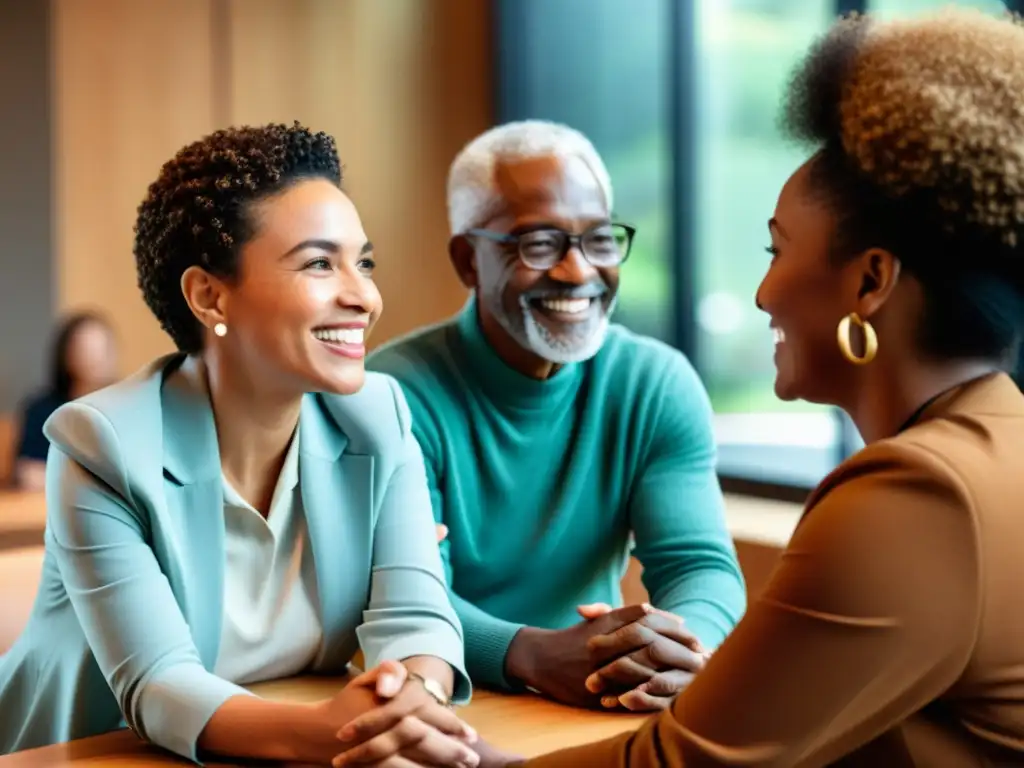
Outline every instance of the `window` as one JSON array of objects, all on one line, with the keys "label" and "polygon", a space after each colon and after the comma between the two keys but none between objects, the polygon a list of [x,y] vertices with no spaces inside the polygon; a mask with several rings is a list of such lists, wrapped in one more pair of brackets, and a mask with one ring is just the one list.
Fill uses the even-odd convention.
[{"label": "window", "polygon": [[698,148],[694,204],[696,210],[695,279],[696,362],[714,405],[722,474],[812,487],[837,463],[841,421],[832,410],[805,403],[783,403],[774,396],[773,344],[767,317],[754,306],[754,294],[768,266],[768,222],[784,182],[806,158],[805,149],[788,144],[776,126],[781,95],[795,66],[836,15],[833,0],[707,0],[697,3],[696,44],[695,140]]},{"label": "window", "polygon": [[[793,68],[839,12],[870,10],[884,17],[908,15],[949,4],[947,0],[582,0],[497,0],[498,121],[542,117],[570,124],[588,134],[606,160],[615,187],[617,216],[639,228],[633,257],[623,270],[617,321],[674,344],[691,356],[707,386],[715,410],[721,474],[748,482],[807,490],[861,443],[849,421],[836,410],[803,403],[781,403],[774,395],[773,344],[766,317],[754,307],[754,293],[768,265],[766,224],[784,181],[805,159],[804,149],[787,144],[776,128],[780,99]],[[996,13],[1006,10],[1000,0],[962,0],[958,3]]]}]

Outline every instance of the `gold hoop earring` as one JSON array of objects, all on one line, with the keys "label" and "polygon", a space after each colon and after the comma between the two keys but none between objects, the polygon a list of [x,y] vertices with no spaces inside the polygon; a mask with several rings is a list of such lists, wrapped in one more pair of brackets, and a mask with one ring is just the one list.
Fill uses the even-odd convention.
[{"label": "gold hoop earring", "polygon": [[227,333],[227,328],[226,324],[222,322],[219,322],[214,325],[213,330],[215,334],[219,337],[224,337]]},{"label": "gold hoop earring", "polygon": [[[848,361],[856,365],[864,365],[869,363],[876,357],[878,350],[878,341],[876,332],[870,323],[860,318],[858,314],[854,312],[842,318],[838,324],[837,333],[837,340],[841,352]],[[851,337],[851,325],[857,325],[862,329],[865,339],[865,347],[863,356],[857,356],[853,351]]]}]

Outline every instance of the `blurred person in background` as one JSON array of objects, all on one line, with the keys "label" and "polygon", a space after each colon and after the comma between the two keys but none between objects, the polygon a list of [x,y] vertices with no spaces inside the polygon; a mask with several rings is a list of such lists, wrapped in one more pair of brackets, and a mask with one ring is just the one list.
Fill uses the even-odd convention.
[{"label": "blurred person in background", "polygon": [[[592,143],[575,129],[543,120],[502,124],[472,140],[454,160],[449,174],[450,261],[472,298],[455,318],[388,344],[370,356],[369,368],[393,375],[403,387],[413,414],[413,429],[424,451],[435,519],[450,529],[441,551],[454,601],[465,631],[467,667],[474,683],[504,689],[532,689],[571,705],[635,711],[664,708],[701,668],[706,657],[730,632],[745,608],[745,587],[724,517],[723,497],[716,477],[712,414],[707,393],[690,363],[678,350],[611,323],[623,264],[629,255],[635,230],[613,217],[611,178]],[[652,605],[623,605],[620,584],[631,549],[640,562]]]},{"label": "blurred person in background", "polygon": [[16,488],[27,491],[42,491],[45,483],[45,465],[49,443],[43,433],[43,425],[53,412],[63,404],[96,391],[114,382],[118,375],[117,343],[112,328],[103,316],[91,312],[80,312],[67,317],[61,322],[53,342],[50,381],[48,387],[27,401],[20,411],[20,431],[16,446],[16,458],[14,480]]},{"label": "blurred person in background", "polygon": [[[422,736],[409,756],[432,765],[473,765],[477,759],[466,743],[474,734],[446,705],[468,700],[461,628],[446,591],[420,450],[410,430],[410,413],[397,382],[364,370],[365,339],[383,309],[374,279],[375,255],[356,209],[341,187],[341,168],[333,137],[297,126],[272,125],[221,130],[184,148],[164,166],[138,210],[134,251],[143,298],[179,349],[125,381],[58,408],[48,421],[46,552],[38,596],[26,629],[0,663],[0,753],[87,737],[127,725],[142,738],[195,761],[208,754],[323,765],[343,750],[342,726],[379,705],[378,692],[417,704],[418,715],[403,722]],[[330,699],[300,704],[265,700],[245,690],[252,683],[307,672],[342,673],[359,647],[370,670]]]},{"label": "blurred person in background", "polygon": [[535,768],[684,768],[691,766],[959,767],[1024,765],[1024,614],[1021,610],[1024,473],[1024,395],[1005,372],[1024,341],[1024,29],[1018,21],[952,8],[915,19],[880,22],[859,18],[840,20],[811,51],[790,87],[784,123],[791,135],[812,145],[815,153],[784,183],[769,225],[771,262],[755,297],[776,337],[777,396],[839,406],[849,414],[867,444],[818,486],[770,582],[723,645],[669,710],[651,719],[634,733],[524,761],[481,748],[484,768],[519,765]]}]

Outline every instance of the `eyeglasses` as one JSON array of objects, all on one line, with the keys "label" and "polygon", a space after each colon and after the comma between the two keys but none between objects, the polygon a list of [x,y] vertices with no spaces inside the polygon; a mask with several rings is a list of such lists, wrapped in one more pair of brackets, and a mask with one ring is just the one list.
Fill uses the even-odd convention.
[{"label": "eyeglasses", "polygon": [[516,234],[501,233],[483,229],[471,229],[466,231],[465,235],[481,237],[500,243],[516,246],[520,260],[529,268],[540,271],[547,271],[557,265],[566,255],[571,247],[577,247],[590,264],[599,268],[619,267],[628,258],[636,229],[626,224],[608,223],[590,227],[580,234],[572,234],[556,228],[543,228]]}]

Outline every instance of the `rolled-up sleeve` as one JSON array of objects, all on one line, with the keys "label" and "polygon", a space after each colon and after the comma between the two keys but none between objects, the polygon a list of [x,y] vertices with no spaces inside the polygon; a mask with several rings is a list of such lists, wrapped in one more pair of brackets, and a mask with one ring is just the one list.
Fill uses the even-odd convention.
[{"label": "rolled-up sleeve", "polygon": [[434,656],[447,662],[455,672],[454,702],[467,703],[471,695],[471,684],[465,670],[462,628],[449,598],[436,539],[433,514],[421,449],[412,433],[409,409],[397,384],[391,381],[401,428],[401,458],[388,482],[375,525],[370,602],[357,633],[368,668],[388,659],[399,660],[415,656]]}]

